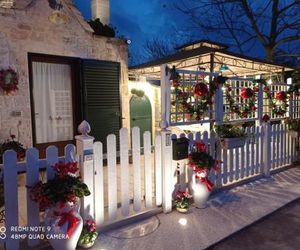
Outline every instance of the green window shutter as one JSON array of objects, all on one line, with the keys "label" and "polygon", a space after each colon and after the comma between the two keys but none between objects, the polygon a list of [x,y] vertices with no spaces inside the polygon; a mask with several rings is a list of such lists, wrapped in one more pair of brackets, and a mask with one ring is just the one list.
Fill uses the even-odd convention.
[{"label": "green window shutter", "polygon": [[107,152],[106,145],[106,138],[108,134],[116,134],[118,143],[119,139],[119,131],[121,124],[121,120],[120,113],[121,115],[120,100],[120,88],[119,84],[120,74],[120,64],[115,62],[91,60],[82,60],[82,75],[84,94],[84,118],[91,124],[91,135],[94,136],[96,141],[101,141],[103,144],[103,148],[104,152]]}]

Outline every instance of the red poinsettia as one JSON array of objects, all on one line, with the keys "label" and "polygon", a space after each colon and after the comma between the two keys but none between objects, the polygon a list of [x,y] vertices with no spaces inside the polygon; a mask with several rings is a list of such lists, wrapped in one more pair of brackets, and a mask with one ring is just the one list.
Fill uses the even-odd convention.
[{"label": "red poinsettia", "polygon": [[205,96],[208,92],[208,88],[207,84],[206,84],[202,82],[200,83],[198,83],[195,85],[194,92],[195,95],[200,97]]},{"label": "red poinsettia", "polygon": [[287,93],[283,91],[279,91],[275,93],[275,99],[279,101],[283,101],[287,99]]},{"label": "red poinsettia", "polygon": [[243,88],[241,91],[241,92],[240,96],[244,99],[248,99],[252,97],[253,97],[254,93],[254,91],[250,88]]}]

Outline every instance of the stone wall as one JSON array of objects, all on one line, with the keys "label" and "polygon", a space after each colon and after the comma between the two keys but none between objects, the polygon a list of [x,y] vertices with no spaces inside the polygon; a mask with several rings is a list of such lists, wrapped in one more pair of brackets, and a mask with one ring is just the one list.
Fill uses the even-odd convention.
[{"label": "stone wall", "polygon": [[[96,36],[93,35],[89,25],[84,21],[79,12],[73,5],[71,0],[63,0],[64,10],[69,19],[68,23],[59,26],[50,22],[47,17],[54,11],[48,5],[48,0],[33,1],[33,4],[22,10],[0,9],[0,69],[10,67],[14,68],[19,73],[19,91],[13,96],[5,96],[0,90],[0,141],[9,138],[10,129],[13,134],[18,135],[19,130],[19,140],[27,147],[32,146],[31,109],[30,105],[28,67],[28,52],[94,59],[121,62],[121,80],[120,93],[122,93],[122,116],[127,118],[123,120],[123,127],[129,127],[128,84],[127,59],[127,44],[122,40]],[[16,117],[12,115],[12,111],[22,111],[21,117]]]}]

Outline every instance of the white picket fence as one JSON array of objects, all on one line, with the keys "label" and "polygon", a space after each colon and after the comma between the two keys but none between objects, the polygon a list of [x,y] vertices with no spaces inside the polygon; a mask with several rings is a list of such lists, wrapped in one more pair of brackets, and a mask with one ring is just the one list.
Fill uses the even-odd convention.
[{"label": "white picket fence", "polygon": [[[298,155],[297,150],[297,139],[291,137],[289,134],[286,126],[282,124],[271,125],[267,124],[262,126],[250,127],[246,128],[247,138],[244,147],[229,149],[222,149],[219,141],[213,131],[210,135],[207,131],[203,133],[198,132],[194,134],[191,133],[187,135],[183,134],[179,135],[179,137],[188,137],[190,146],[196,141],[201,140],[205,142],[209,149],[210,154],[220,162],[219,166],[219,170],[216,174],[213,170],[211,173],[211,181],[215,184],[215,188],[221,188],[247,179],[264,175],[267,175],[274,170],[284,167],[291,164],[296,160]],[[173,181],[173,185],[180,185],[178,189],[187,187],[191,177],[187,159],[180,161],[173,161],[172,166],[173,172],[179,174],[179,177],[174,176]],[[173,135],[173,139],[177,139],[177,135]]]},{"label": "white picket fence", "polygon": [[[107,154],[103,154],[102,142],[94,142],[93,147],[94,154],[93,161],[93,185],[89,187],[92,192],[93,209],[91,210],[98,226],[102,227],[144,212],[150,211],[162,205],[165,211],[169,211],[172,207],[172,192],[177,188],[186,188],[190,180],[191,174],[186,160],[176,161],[171,160],[171,145],[168,141],[167,136],[171,136],[168,132],[164,132],[160,135],[155,135],[154,146],[151,145],[151,132],[145,132],[143,136],[144,148],[140,148],[140,128],[134,127],[131,136],[131,148],[129,144],[129,131],[125,128],[120,129],[120,153],[116,149],[116,135],[107,135]],[[219,140],[213,131],[186,135],[182,134],[177,136],[183,137],[187,135],[191,147],[195,141],[203,140],[208,146],[210,154],[223,162],[219,172],[215,174],[212,171],[212,182],[219,188],[261,175],[268,175],[271,171],[291,164],[297,157],[296,145],[297,141],[289,136],[287,129],[284,125],[269,125],[247,128],[248,136],[244,147],[226,150],[220,148]],[[58,149],[53,146],[48,147],[46,153],[46,159],[39,159],[39,153],[36,148],[27,149],[25,162],[17,163],[17,157],[15,151],[7,151],[4,155],[4,172],[6,228],[7,228],[6,249],[18,249],[20,241],[10,237],[13,233],[10,227],[21,225],[19,219],[21,213],[25,213],[27,226],[41,225],[43,221],[36,203],[30,200],[28,188],[26,196],[20,200],[26,204],[27,212],[21,211],[18,202],[19,191],[17,177],[19,172],[26,172],[26,186],[32,186],[40,180],[40,169],[46,169],[46,179],[53,179],[54,173],[51,166],[60,161],[68,162],[77,159],[75,145],[67,145],[65,149],[65,157],[58,157]],[[36,246],[40,240],[27,239],[29,246]],[[104,160],[108,162],[104,167]],[[177,135],[171,135],[175,139]]]}]

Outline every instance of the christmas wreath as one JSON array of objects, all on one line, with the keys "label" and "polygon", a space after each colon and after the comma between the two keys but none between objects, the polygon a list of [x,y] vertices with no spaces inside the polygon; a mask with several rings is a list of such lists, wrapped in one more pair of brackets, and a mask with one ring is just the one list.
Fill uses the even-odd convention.
[{"label": "christmas wreath", "polygon": [[231,94],[232,89],[230,85],[226,84],[224,85],[225,89],[225,98],[231,112],[236,114],[241,118],[247,118],[257,110],[256,104],[257,96],[259,89],[256,83],[255,84],[254,82],[252,87],[245,87],[241,89],[240,94],[241,99],[242,97],[242,102],[240,105],[236,104],[236,101]]},{"label": "christmas wreath", "polygon": [[4,92],[5,95],[8,95],[18,90],[18,76],[15,70],[14,70],[10,68],[5,70],[0,70],[0,86]]},{"label": "christmas wreath", "polygon": [[[213,98],[217,89],[219,88],[219,85],[224,83],[227,78],[221,77],[217,77],[213,82],[209,84],[204,81],[204,75],[199,77],[196,81],[196,83],[190,86],[184,86],[184,84],[180,82],[181,78],[174,66],[171,71],[171,75],[170,79],[173,90],[174,97],[171,102],[172,106],[177,106],[177,111],[183,112],[188,119],[194,119],[198,121],[202,119],[207,115],[210,107],[213,103]],[[195,102],[191,102],[192,99]]]},{"label": "christmas wreath", "polygon": [[263,88],[264,93],[265,93],[269,103],[269,106],[273,115],[278,116],[283,116],[286,114],[288,106],[288,96],[287,92],[283,91],[279,91],[275,92],[275,95],[271,93],[270,88],[265,84]]}]

